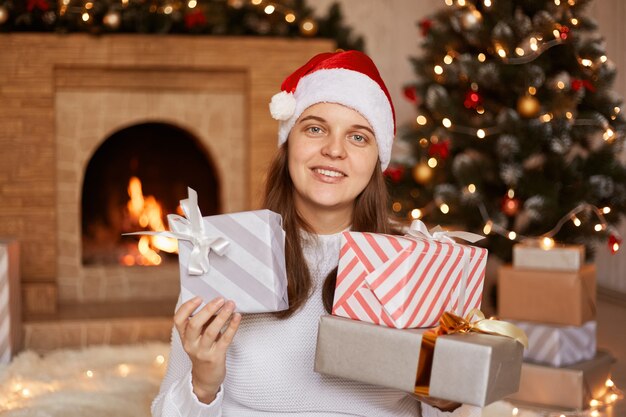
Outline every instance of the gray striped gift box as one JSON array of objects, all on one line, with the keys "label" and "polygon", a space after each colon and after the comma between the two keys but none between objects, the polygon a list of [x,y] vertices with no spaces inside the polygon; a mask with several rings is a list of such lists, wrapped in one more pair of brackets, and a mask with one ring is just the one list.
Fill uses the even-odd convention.
[{"label": "gray striped gift box", "polygon": [[560,367],[570,365],[584,360],[588,360],[594,357],[596,353],[596,321],[589,321],[580,326],[562,326],[542,324],[519,321],[509,321],[526,332],[529,342],[529,348],[524,351],[524,359],[528,361]]},{"label": "gray striped gift box", "polygon": [[[287,284],[284,250],[284,233],[281,216],[269,210],[261,210],[211,216],[202,218],[204,233],[212,238],[223,238],[228,244],[222,255],[211,249],[208,255],[208,271],[199,275],[191,274],[188,268],[191,254],[194,249],[191,242],[179,240],[179,258],[181,282],[181,301],[185,302],[197,295],[202,297],[204,304],[219,295],[235,302],[237,311],[244,313],[257,313],[281,311],[288,309]],[[174,232],[176,226],[170,221],[170,227]]]},{"label": "gray striped gift box", "polygon": [[19,278],[19,249],[18,242],[14,240],[4,240],[0,239],[0,364],[6,364],[10,362],[11,358],[20,348],[21,336],[21,316]]}]

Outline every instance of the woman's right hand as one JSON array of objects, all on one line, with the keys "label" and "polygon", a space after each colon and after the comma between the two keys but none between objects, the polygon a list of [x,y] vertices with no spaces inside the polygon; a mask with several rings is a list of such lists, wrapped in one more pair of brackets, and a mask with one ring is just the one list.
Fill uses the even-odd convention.
[{"label": "woman's right hand", "polygon": [[[222,298],[216,298],[208,303],[191,318],[191,315],[201,302],[200,297],[196,297],[180,305],[174,316],[174,323],[182,341],[182,345],[192,362],[192,379],[193,391],[200,401],[209,404],[214,400],[225,377],[226,369],[226,353],[240,324],[241,316],[238,312],[234,314],[235,304],[231,301],[226,301]],[[230,322],[222,333],[221,330],[230,318]]]}]

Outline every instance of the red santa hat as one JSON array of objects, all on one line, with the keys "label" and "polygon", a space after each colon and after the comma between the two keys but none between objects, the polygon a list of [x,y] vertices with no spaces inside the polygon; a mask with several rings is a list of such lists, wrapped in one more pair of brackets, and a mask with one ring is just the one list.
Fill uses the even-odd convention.
[{"label": "red santa hat", "polygon": [[359,112],[370,124],[376,137],[382,169],[386,169],[389,163],[395,130],[395,111],[388,91],[373,61],[366,55],[358,51],[343,51],[339,52],[318,54],[284,80],[281,87],[281,92],[271,97],[270,110],[273,118],[280,121],[278,136],[280,145],[287,140],[289,133],[304,110],[315,104],[324,102],[341,104]]}]

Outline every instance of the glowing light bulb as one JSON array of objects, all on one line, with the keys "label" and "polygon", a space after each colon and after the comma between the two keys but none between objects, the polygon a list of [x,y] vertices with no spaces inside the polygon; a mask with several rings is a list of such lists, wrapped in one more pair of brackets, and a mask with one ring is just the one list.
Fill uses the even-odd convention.
[{"label": "glowing light bulb", "polygon": [[593,417],[599,417],[599,415],[600,415],[598,410],[593,410],[592,412],[591,410],[590,416]]},{"label": "glowing light bulb", "polygon": [[590,59],[582,59],[581,62],[582,65],[586,67],[591,67],[593,63]]},{"label": "glowing light bulb", "polygon": [[288,23],[292,23],[296,20],[296,16],[292,13],[289,13],[285,15],[285,19]]},{"label": "glowing light bulb", "polygon": [[610,388],[614,387],[614,383],[611,379],[607,379],[605,383],[605,386],[609,388]]},{"label": "glowing light bulb", "polygon": [[606,141],[608,141],[612,139],[614,137],[615,133],[611,128],[607,128],[603,135],[603,139]]},{"label": "glowing light bulb", "polygon": [[554,37],[556,38],[560,38],[560,31],[558,29],[554,29],[553,32]]},{"label": "glowing light bulb", "polygon": [[252,4],[254,5],[258,5],[262,3],[262,0],[251,0]]},{"label": "glowing light bulb", "polygon": [[121,377],[127,377],[130,372],[130,367],[126,364],[120,364],[118,367],[118,371]]},{"label": "glowing light bulb", "polygon": [[610,395],[610,399],[613,403],[614,402],[618,399],[619,396],[616,394],[614,393]]},{"label": "glowing light bulb", "polygon": [[502,58],[505,58],[507,55],[505,50],[501,48],[498,48],[497,51],[498,55]]},{"label": "glowing light bulb", "polygon": [[452,123],[450,119],[448,118],[444,118],[442,121],[443,126],[447,128],[450,128],[452,125]]},{"label": "glowing light bulb", "polygon": [[573,115],[572,113],[568,111],[567,113],[566,111],[566,115],[565,113],[567,119],[572,119]]},{"label": "glowing light bulb", "polygon": [[552,119],[552,117],[550,113],[547,113],[543,115],[539,118],[544,122],[550,122]]},{"label": "glowing light bulb", "polygon": [[485,62],[486,58],[486,55],[483,53],[479,53],[477,57],[478,61],[481,62]]},{"label": "glowing light bulb", "polygon": [[519,47],[518,46],[515,50],[516,54],[519,56],[524,56],[525,53],[524,49],[523,49]]},{"label": "glowing light bulb", "polygon": [[603,214],[609,214],[611,212],[611,208],[607,206],[605,207],[603,207],[602,210]]},{"label": "glowing light bulb", "polygon": [[453,4],[453,0],[445,0],[445,4],[448,6],[452,6]]},{"label": "glowing light bulb", "polygon": [[594,230],[598,232],[603,230],[604,228],[605,227],[601,224],[597,224],[594,226]]},{"label": "glowing light bulb", "polygon": [[519,409],[516,407],[515,406],[512,410],[512,414],[513,416],[517,416],[519,413]]},{"label": "glowing light bulb", "polygon": [[164,14],[168,14],[168,15],[172,13],[173,11],[173,7],[170,5],[166,5],[168,6],[165,6],[163,10]]},{"label": "glowing light bulb", "polygon": [[155,359],[155,361],[158,365],[162,365],[165,361],[165,357],[162,355],[157,355]]},{"label": "glowing light bulb", "polygon": [[196,7],[197,5],[197,1],[195,0],[190,0],[188,3],[188,8],[192,9]]},{"label": "glowing light bulb", "polygon": [[569,21],[571,21],[571,24],[575,26],[578,25],[579,22],[577,18],[573,18]]},{"label": "glowing light bulb", "polygon": [[465,0],[458,0],[458,5],[461,6],[465,6],[466,2]]},{"label": "glowing light bulb", "polygon": [[88,378],[92,378],[94,375],[93,371],[89,370],[88,369],[85,373]]},{"label": "glowing light bulb", "polygon": [[492,226],[493,224],[491,220],[485,224],[485,225],[483,229],[484,234],[486,235],[490,234],[492,230]]},{"label": "glowing light bulb", "polygon": [[22,397],[26,398],[30,398],[32,395],[32,393],[29,388],[23,388],[20,393]]},{"label": "glowing light bulb", "polygon": [[511,199],[514,198],[515,194],[515,191],[513,189],[509,189],[507,192],[507,197]]},{"label": "glowing light bulb", "polygon": [[544,237],[541,241],[541,245],[542,249],[546,250],[550,250],[551,249],[555,246],[555,242],[552,238],[548,237]]},{"label": "glowing light bulb", "polygon": [[483,2],[484,6],[488,8],[489,6],[490,8],[492,4],[491,0],[484,0]]},{"label": "glowing light bulb", "polygon": [[434,68],[434,70],[435,74],[439,75],[443,74],[443,69],[440,65],[436,65]]},{"label": "glowing light bulb", "polygon": [[449,213],[449,206],[447,204],[443,203],[444,204],[441,204],[439,208],[442,213],[445,214]]},{"label": "glowing light bulb", "polygon": [[533,86],[532,86],[528,88],[528,93],[531,95],[535,95],[537,91],[535,87]]},{"label": "glowing light bulb", "polygon": [[602,55],[600,58],[601,62],[604,63],[608,60],[608,59],[606,55]]},{"label": "glowing light bulb", "polygon": [[89,21],[90,17],[89,13],[86,13],[86,12],[82,14],[82,20],[85,22]]},{"label": "glowing light bulb", "polygon": [[436,158],[432,157],[428,159],[427,163],[430,168],[435,168],[437,166],[438,162]]},{"label": "glowing light bulb", "polygon": [[416,119],[417,123],[422,126],[425,125],[426,125],[427,121],[426,117],[422,115],[419,115]]},{"label": "glowing light bulb", "polygon": [[578,217],[574,216],[573,216],[572,220],[575,226],[577,227],[581,226],[581,221]]},{"label": "glowing light bulb", "polygon": [[468,192],[472,193],[472,194],[476,192],[476,186],[473,184],[469,184],[467,188],[468,190]]},{"label": "glowing light bulb", "polygon": [[420,209],[413,209],[410,214],[413,220],[414,219],[419,219],[422,217],[422,213]]},{"label": "glowing light bulb", "polygon": [[478,129],[476,133],[476,136],[481,139],[485,138],[486,135],[484,130],[482,129]]},{"label": "glowing light bulb", "polygon": [[616,106],[615,108],[614,106],[614,110],[613,108],[615,114],[618,114],[620,112],[620,108]]},{"label": "glowing light bulb", "polygon": [[453,57],[451,55],[447,54],[444,58],[443,60],[445,64],[451,64],[453,61]]},{"label": "glowing light bulb", "polygon": [[275,10],[275,6],[270,4],[271,5],[266,6],[264,10],[264,11],[267,15],[271,15]]},{"label": "glowing light bulb", "polygon": [[565,87],[565,86],[564,82],[560,81],[558,81],[557,84],[557,88],[560,89],[564,89]]},{"label": "glowing light bulb", "polygon": [[558,6],[560,5],[560,0],[554,0],[555,5]]},{"label": "glowing light bulb", "polygon": [[516,232],[512,231],[511,230],[508,234],[508,238],[511,240],[515,240],[517,236]]}]

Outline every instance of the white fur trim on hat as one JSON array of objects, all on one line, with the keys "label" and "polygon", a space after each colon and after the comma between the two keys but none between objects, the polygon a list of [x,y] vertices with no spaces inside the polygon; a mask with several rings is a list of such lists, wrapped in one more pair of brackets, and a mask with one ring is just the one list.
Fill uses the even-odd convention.
[{"label": "white fur trim on hat", "polygon": [[273,96],[270,103],[270,112],[272,116],[275,120],[283,121],[287,120],[293,116],[296,106],[296,102],[294,97],[292,93],[288,93],[284,91],[282,91]]},{"label": "white fur trim on hat", "polygon": [[[286,141],[291,130],[302,113],[309,107],[315,104],[324,102],[340,104],[357,111],[368,121],[375,134],[381,163],[381,167],[384,171],[389,164],[394,135],[394,123],[391,105],[386,95],[377,83],[365,74],[355,71],[339,68],[337,69],[321,69],[307,75],[300,80],[294,93],[295,107],[291,116],[285,119],[275,117],[280,121],[278,136],[279,146]],[[285,105],[281,104],[274,106],[281,108],[275,112],[280,115],[285,115],[289,112],[281,110],[289,108]],[[282,91],[271,99],[274,103],[274,98],[282,94],[291,95]],[[274,110],[270,105],[270,109],[274,117]],[[279,102],[284,99],[282,98],[276,98]]]}]

